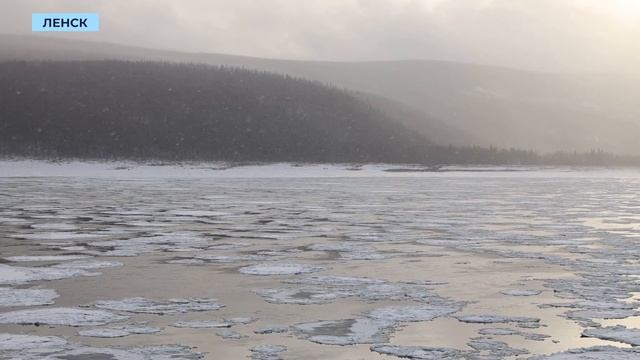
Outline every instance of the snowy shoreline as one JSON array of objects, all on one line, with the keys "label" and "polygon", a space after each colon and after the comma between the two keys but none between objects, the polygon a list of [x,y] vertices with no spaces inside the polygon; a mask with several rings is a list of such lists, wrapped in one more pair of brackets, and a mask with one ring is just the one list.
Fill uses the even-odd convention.
[{"label": "snowy shoreline", "polygon": [[435,176],[476,177],[563,177],[567,176],[630,177],[640,177],[640,169],[625,167],[565,167],[493,166],[482,165],[466,166],[445,166],[437,170],[419,165],[393,164],[373,164],[265,163],[188,162],[88,161],[75,160],[57,161],[22,159],[0,159],[0,178],[25,177],[81,177],[104,178],[262,178],[349,177],[431,177]]}]

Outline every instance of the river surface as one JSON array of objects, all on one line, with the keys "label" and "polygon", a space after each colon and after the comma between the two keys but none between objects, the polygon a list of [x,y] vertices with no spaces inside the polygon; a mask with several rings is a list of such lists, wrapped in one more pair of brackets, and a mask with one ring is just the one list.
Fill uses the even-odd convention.
[{"label": "river surface", "polygon": [[640,291],[640,171],[629,169],[509,169],[487,168],[448,172],[384,171],[393,167],[303,166],[280,165],[231,168],[215,166],[150,166],[142,170],[134,165],[86,165],[4,161],[0,165],[0,359],[271,359],[608,359],[640,359],[640,316],[638,298]]}]

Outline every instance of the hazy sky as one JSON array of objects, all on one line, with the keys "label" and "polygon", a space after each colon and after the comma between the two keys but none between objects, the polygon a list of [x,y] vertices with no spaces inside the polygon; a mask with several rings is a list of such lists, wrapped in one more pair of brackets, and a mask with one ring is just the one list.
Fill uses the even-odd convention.
[{"label": "hazy sky", "polygon": [[73,38],[97,40],[156,48],[202,52],[211,52],[294,59],[334,60],[439,59],[550,70],[636,71],[640,60],[640,0],[86,0],[0,0],[0,33],[30,33],[30,12],[100,12],[102,24],[101,32],[96,34],[78,33],[62,35]]}]

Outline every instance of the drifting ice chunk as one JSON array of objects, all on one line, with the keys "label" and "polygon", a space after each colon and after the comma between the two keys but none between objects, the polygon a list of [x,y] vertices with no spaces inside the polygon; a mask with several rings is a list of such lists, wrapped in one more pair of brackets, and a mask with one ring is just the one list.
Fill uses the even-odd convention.
[{"label": "drifting ice chunk", "polygon": [[25,220],[26,219],[7,217],[0,217],[0,224],[7,225],[21,225],[29,223],[29,221]]},{"label": "drifting ice chunk", "polygon": [[41,255],[39,256],[15,256],[5,257],[4,259],[11,262],[51,262],[62,261],[77,260],[90,258],[93,256],[83,255]]},{"label": "drifting ice chunk", "polygon": [[223,306],[218,304],[216,299],[206,298],[176,299],[170,299],[158,301],[140,297],[128,298],[121,300],[108,300],[98,301],[93,304],[94,307],[117,311],[123,311],[135,313],[160,314],[174,314],[192,312],[218,310]]},{"label": "drifting ice chunk", "polygon": [[495,323],[532,323],[536,324],[540,322],[540,319],[536,318],[526,317],[510,316],[488,315],[465,315],[456,317],[459,321],[467,323],[480,323],[484,324]]},{"label": "drifting ice chunk", "polygon": [[256,293],[266,301],[270,303],[283,304],[291,304],[304,305],[328,303],[337,299],[343,298],[356,295],[355,291],[351,291],[342,289],[329,289],[317,287],[304,287],[300,288],[268,289],[257,290]]},{"label": "drifting ice chunk", "polygon": [[79,245],[72,245],[66,246],[68,245],[64,245],[60,246],[55,246],[60,250],[74,252],[82,252],[87,251],[87,248],[85,246]]},{"label": "drifting ice chunk", "polygon": [[429,321],[438,317],[447,316],[460,310],[462,306],[455,304],[434,304],[414,306],[392,306],[375,309],[367,313],[366,316],[373,319],[384,320],[395,322],[406,322]]},{"label": "drifting ice chunk", "polygon": [[97,269],[118,267],[123,266],[123,263],[116,261],[110,261],[88,260],[77,260],[54,265],[54,268],[68,269],[91,270]]},{"label": "drifting ice chunk", "polygon": [[464,359],[464,352],[456,349],[448,348],[429,347],[411,346],[388,345],[382,344],[378,344],[370,346],[370,350],[385,355],[389,355],[404,358],[424,360],[460,360]]},{"label": "drifting ice chunk", "polygon": [[227,215],[227,213],[216,211],[194,210],[172,210],[174,211],[169,211],[168,213],[176,216],[199,217],[215,217]]},{"label": "drifting ice chunk", "polygon": [[370,318],[357,318],[352,319],[320,321],[298,324],[293,326],[294,331],[300,337],[316,343],[330,345],[341,345],[366,344],[384,342],[388,341],[388,335],[394,325],[391,321],[368,319]]},{"label": "drifting ice chunk", "polygon": [[161,251],[168,251],[187,248],[193,249],[206,247],[209,243],[208,239],[196,233],[186,232],[174,232],[161,235],[131,238],[124,240],[105,240],[92,242],[91,246],[99,249],[96,253],[103,256],[137,256],[141,254],[151,253]]},{"label": "drifting ice chunk", "polygon": [[195,265],[204,264],[205,262],[206,261],[196,259],[188,258],[180,258],[182,259],[178,259],[168,260],[165,262],[168,264],[172,264],[191,265]]},{"label": "drifting ice chunk", "polygon": [[214,263],[229,263],[249,261],[255,261],[266,260],[266,256],[254,255],[221,255],[203,254],[196,255],[192,258],[203,261]]},{"label": "drifting ice chunk", "polygon": [[508,290],[500,291],[501,294],[511,296],[533,296],[541,294],[541,290],[529,289],[510,289]]},{"label": "drifting ice chunk", "polygon": [[371,246],[367,246],[362,244],[347,242],[342,242],[338,243],[321,243],[310,245],[306,249],[313,251],[329,251],[342,252],[363,251],[372,250]]},{"label": "drifting ice chunk", "polygon": [[299,274],[316,272],[326,270],[322,267],[303,264],[284,263],[282,264],[262,264],[244,267],[239,269],[240,273],[252,275],[295,275]]},{"label": "drifting ice chunk", "polygon": [[87,276],[92,274],[80,269],[67,269],[51,267],[19,267],[0,264],[0,285],[16,285],[23,284],[34,281],[51,280],[55,280],[73,277],[76,276]]},{"label": "drifting ice chunk", "polygon": [[[180,345],[154,345],[152,346],[146,346],[128,349],[128,351],[133,354],[144,356],[144,360],[192,360],[203,359],[204,354],[192,352],[189,347]],[[122,359],[118,358],[115,360],[128,360],[131,358],[126,358]]]},{"label": "drifting ice chunk", "polygon": [[37,325],[35,324],[52,325],[75,326],[97,326],[127,319],[129,317],[114,314],[110,312],[102,310],[95,310],[71,308],[45,308],[43,309],[25,310],[9,312],[0,314],[0,324]]},{"label": "drifting ice chunk", "polygon": [[358,286],[365,285],[382,284],[386,282],[380,279],[376,279],[363,277],[351,277],[328,275],[324,276],[320,275],[318,276],[310,276],[300,279],[293,280],[288,282],[290,283],[312,285],[319,285],[342,286]]},{"label": "drifting ice chunk", "polygon": [[352,252],[341,252],[340,254],[341,258],[351,260],[385,260],[393,256],[389,254],[384,254],[372,251],[354,251]]},{"label": "drifting ice chunk", "polygon": [[143,325],[127,325],[123,326],[104,328],[99,328],[79,331],[78,334],[82,336],[92,337],[107,338],[112,338],[123,337],[136,334],[151,334],[155,333],[160,332],[159,328],[145,326]]},{"label": "drifting ice chunk", "polygon": [[203,358],[202,354],[192,352],[187,346],[173,345],[156,345],[152,346],[146,346],[126,349],[110,348],[75,347],[58,352],[47,358],[48,359],[98,359],[121,360],[194,360]]},{"label": "drifting ice chunk", "polygon": [[519,335],[520,331],[507,328],[484,328],[479,330],[479,334],[484,335],[495,335],[499,336],[510,335]]},{"label": "drifting ice chunk", "polygon": [[222,242],[224,243],[218,243],[211,245],[207,247],[207,250],[232,250],[240,248],[252,246],[254,244],[247,242],[238,242],[228,243]]},{"label": "drifting ice chunk", "polygon": [[244,338],[248,337],[240,333],[228,329],[224,329],[224,330],[219,331],[215,334],[225,339],[233,339],[235,340]]},{"label": "drifting ice chunk", "polygon": [[539,341],[543,341],[551,336],[548,335],[535,333],[522,332],[522,331],[506,328],[483,328],[478,331],[479,334],[484,335],[490,335],[490,336],[494,335],[498,336],[513,335],[521,336],[528,340]]},{"label": "drifting ice chunk", "polygon": [[6,351],[39,348],[59,348],[63,347],[68,343],[65,339],[58,337],[48,336],[21,335],[4,333],[0,335],[0,351]]},{"label": "drifting ice chunk", "polygon": [[73,224],[59,223],[41,223],[37,224],[33,224],[29,226],[34,229],[49,230],[63,230],[61,231],[77,230],[77,226]]},{"label": "drifting ice chunk", "polygon": [[289,327],[287,326],[271,326],[267,327],[264,327],[254,330],[254,333],[259,334],[283,333],[285,333],[289,331]]},{"label": "drifting ice chunk", "polygon": [[593,319],[623,319],[628,317],[640,315],[640,312],[635,310],[625,309],[588,309],[586,310],[582,310],[570,311],[566,313],[567,317],[574,320],[581,320],[589,322]]},{"label": "drifting ice chunk", "polygon": [[76,240],[90,240],[102,238],[106,237],[105,235],[97,234],[87,234],[71,232],[53,232],[49,233],[43,233],[21,234],[12,235],[12,237],[17,238],[29,240],[45,241]]},{"label": "drifting ice chunk", "polygon": [[158,345],[129,348],[96,348],[68,343],[65,339],[51,336],[18,335],[10,334],[0,334],[0,350],[2,359],[29,360],[98,359],[121,360],[197,360],[203,358],[203,354],[192,352],[189,347],[178,345]]},{"label": "drifting ice chunk", "polygon": [[0,306],[10,307],[17,306],[28,306],[47,305],[54,304],[54,299],[60,296],[58,294],[54,289],[24,289],[0,288]]},{"label": "drifting ice chunk", "polygon": [[498,358],[502,358],[527,354],[528,351],[521,349],[512,348],[505,343],[500,341],[490,339],[482,338],[476,338],[471,340],[468,344],[470,347],[478,351],[483,351],[487,352],[492,356],[494,356]]},{"label": "drifting ice chunk", "polygon": [[389,334],[394,327],[404,322],[429,321],[442,316],[447,316],[460,310],[465,304],[450,301],[446,299],[434,296],[429,304],[409,306],[388,306],[372,310],[366,313],[364,318],[309,322],[295,325],[293,328],[299,337],[321,344],[344,345],[370,343],[379,343],[388,341]]},{"label": "drifting ice chunk", "polygon": [[635,360],[640,358],[640,348],[627,348],[627,349],[608,346],[598,346],[596,347],[573,349],[564,352],[530,358],[530,360],[609,360],[613,359],[618,360]]},{"label": "drifting ice chunk", "polygon": [[278,354],[287,350],[287,347],[282,345],[276,345],[265,344],[261,345],[255,346],[249,350],[253,353],[251,355],[251,359],[256,360],[280,360],[281,358]]},{"label": "drifting ice chunk", "polygon": [[230,328],[233,324],[226,322],[222,322],[214,320],[205,320],[203,321],[183,321],[175,322],[172,326],[180,328],[192,328],[196,329],[207,328]]},{"label": "drifting ice chunk", "polygon": [[223,317],[224,321],[228,322],[235,325],[238,324],[248,324],[253,322],[257,320],[256,318],[249,316],[237,316],[235,317]]},{"label": "drifting ice chunk", "polygon": [[636,329],[629,329],[623,326],[613,326],[615,327],[595,328],[591,329],[587,329],[583,331],[582,336],[625,343],[634,346],[640,346],[640,330]]}]

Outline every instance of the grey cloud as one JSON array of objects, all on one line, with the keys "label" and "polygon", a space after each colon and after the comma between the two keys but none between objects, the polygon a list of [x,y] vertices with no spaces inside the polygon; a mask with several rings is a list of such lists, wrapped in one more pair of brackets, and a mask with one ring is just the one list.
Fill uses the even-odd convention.
[{"label": "grey cloud", "polygon": [[[96,11],[102,15],[102,32],[95,34],[66,34],[62,36],[184,51],[229,53],[265,57],[322,60],[439,59],[558,71],[573,70],[618,71],[630,70],[640,59],[640,52],[635,45],[640,39],[640,15],[635,14],[637,22],[623,21],[608,9],[622,0],[394,0],[112,0],[72,1],[66,0],[3,0],[0,4],[0,33],[28,33],[30,29],[30,13],[37,11]],[[629,9],[640,12],[640,6]]]}]

